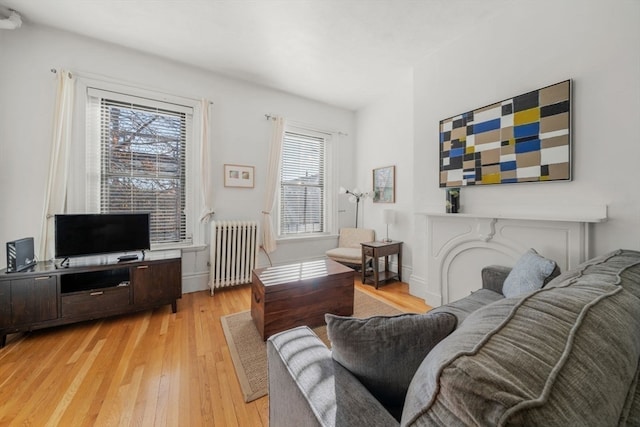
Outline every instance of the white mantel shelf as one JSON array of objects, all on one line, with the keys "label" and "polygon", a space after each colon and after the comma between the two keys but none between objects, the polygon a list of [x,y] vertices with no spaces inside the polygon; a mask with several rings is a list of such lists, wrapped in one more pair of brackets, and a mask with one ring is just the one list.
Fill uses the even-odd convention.
[{"label": "white mantel shelf", "polygon": [[549,214],[527,213],[513,213],[509,214],[503,213],[456,213],[434,212],[417,212],[418,215],[453,218],[457,217],[462,218],[477,218],[500,219],[539,221],[581,222],[582,223],[601,223],[607,221],[606,206],[604,212],[590,213],[587,215],[572,214],[556,213]]}]

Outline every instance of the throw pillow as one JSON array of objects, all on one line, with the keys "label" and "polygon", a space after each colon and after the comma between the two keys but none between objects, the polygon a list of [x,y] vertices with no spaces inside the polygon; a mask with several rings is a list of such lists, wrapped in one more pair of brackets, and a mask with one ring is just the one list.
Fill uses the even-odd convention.
[{"label": "throw pillow", "polygon": [[425,314],[404,314],[393,316],[378,316],[362,319],[326,314],[327,332],[331,345],[333,359],[350,371],[388,411],[399,420],[406,393],[412,378],[422,361],[431,349],[454,330],[457,322],[456,317],[449,313]]},{"label": "throw pillow", "polygon": [[529,249],[526,253],[522,255],[504,281],[502,293],[508,298],[532,292],[543,287],[547,280],[554,273],[558,272],[555,261],[546,258],[540,255],[533,249]]}]

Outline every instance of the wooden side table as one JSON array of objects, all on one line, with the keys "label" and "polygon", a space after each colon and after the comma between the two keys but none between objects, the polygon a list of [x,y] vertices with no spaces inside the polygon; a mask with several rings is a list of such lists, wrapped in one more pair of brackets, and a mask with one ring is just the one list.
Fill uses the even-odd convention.
[{"label": "wooden side table", "polygon": [[[373,283],[377,290],[381,281],[385,281],[389,279],[396,278],[401,282],[402,262],[402,241],[396,241],[386,242],[374,241],[372,242],[361,243],[362,251],[362,266],[361,270],[362,278],[362,283],[366,284],[366,261],[367,257],[372,257],[373,261]],[[395,273],[389,270],[389,255],[397,255],[398,272]],[[378,264],[380,257],[385,257],[385,271],[379,272]]]}]

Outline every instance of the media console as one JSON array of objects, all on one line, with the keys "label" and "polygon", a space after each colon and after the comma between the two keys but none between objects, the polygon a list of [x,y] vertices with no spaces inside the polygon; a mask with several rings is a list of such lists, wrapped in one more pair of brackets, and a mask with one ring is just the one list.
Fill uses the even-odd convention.
[{"label": "media console", "polygon": [[125,262],[113,260],[72,264],[68,267],[60,267],[51,262],[39,262],[29,269],[18,273],[8,273],[0,269],[0,348],[5,347],[7,334],[17,332],[33,330],[150,309],[170,303],[174,314],[177,310],[177,300],[182,294],[181,254],[179,250],[146,252],[144,259]]}]

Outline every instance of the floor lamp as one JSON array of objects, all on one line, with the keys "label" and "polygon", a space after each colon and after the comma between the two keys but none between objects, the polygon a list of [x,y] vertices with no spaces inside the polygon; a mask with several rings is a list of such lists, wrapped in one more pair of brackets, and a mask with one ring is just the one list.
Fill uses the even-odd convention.
[{"label": "floor lamp", "polygon": [[339,192],[341,194],[346,194],[351,195],[349,199],[352,203],[355,202],[356,204],[355,228],[358,228],[358,211],[360,199],[366,197],[369,193],[361,192],[356,188],[352,190],[348,190],[343,187],[340,187]]}]

